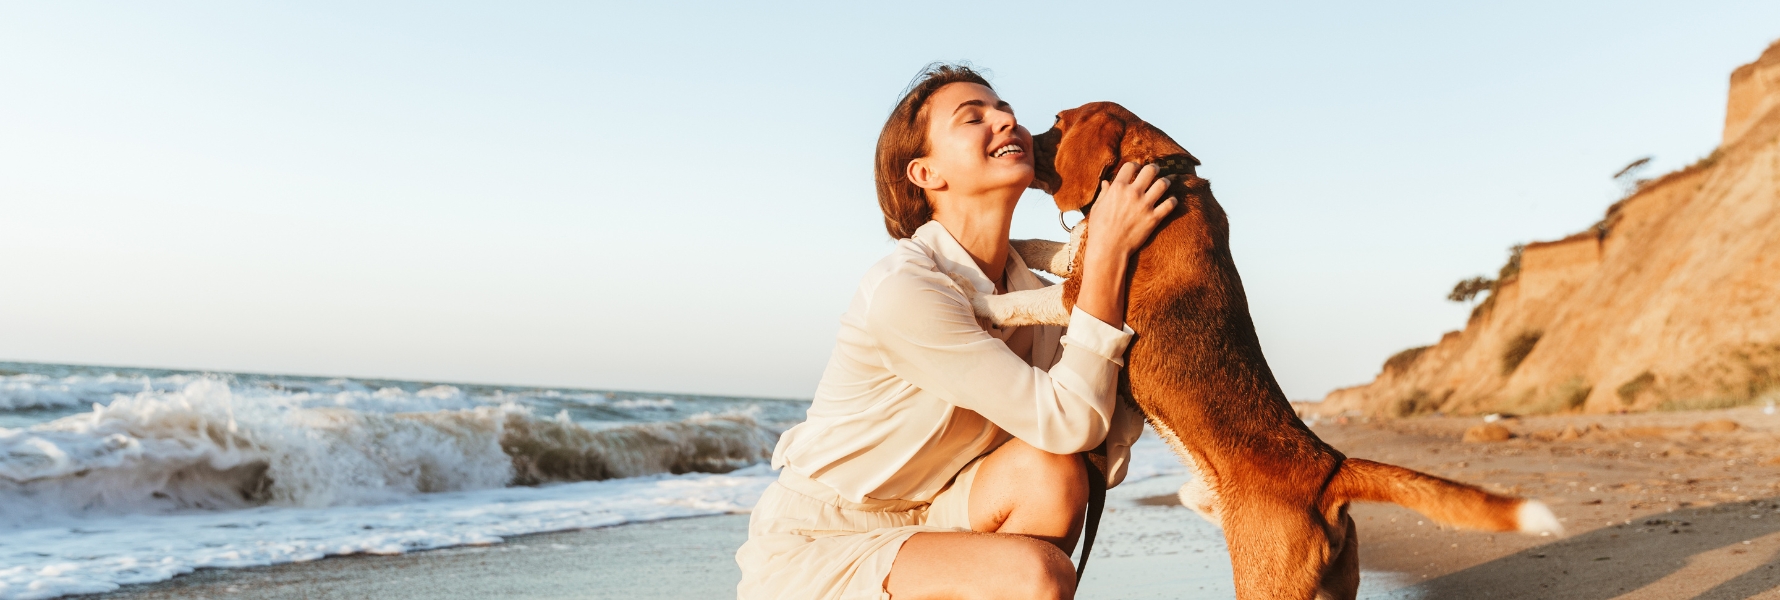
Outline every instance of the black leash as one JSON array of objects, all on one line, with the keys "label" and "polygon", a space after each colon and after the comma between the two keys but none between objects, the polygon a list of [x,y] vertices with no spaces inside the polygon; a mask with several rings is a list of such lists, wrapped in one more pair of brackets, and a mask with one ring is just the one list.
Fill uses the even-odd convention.
[{"label": "black leash", "polygon": [[[1107,488],[1107,479],[1101,467],[1092,460],[1093,452],[1083,452],[1081,456],[1087,471],[1089,495],[1084,527],[1081,555],[1078,561],[1076,585],[1078,589],[1091,553],[1105,504]],[[1095,450],[1103,453],[1105,445]]]}]

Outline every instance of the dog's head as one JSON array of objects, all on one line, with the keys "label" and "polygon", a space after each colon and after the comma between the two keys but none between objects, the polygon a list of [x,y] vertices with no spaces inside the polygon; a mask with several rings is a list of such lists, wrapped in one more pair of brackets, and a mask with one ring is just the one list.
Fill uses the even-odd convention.
[{"label": "dog's head", "polygon": [[1095,199],[1101,181],[1110,179],[1124,162],[1149,163],[1165,157],[1185,156],[1186,173],[1190,174],[1199,161],[1165,134],[1114,102],[1094,102],[1060,113],[1052,129],[1034,137],[1035,178],[1031,187],[1050,193],[1061,212],[1080,210]]}]

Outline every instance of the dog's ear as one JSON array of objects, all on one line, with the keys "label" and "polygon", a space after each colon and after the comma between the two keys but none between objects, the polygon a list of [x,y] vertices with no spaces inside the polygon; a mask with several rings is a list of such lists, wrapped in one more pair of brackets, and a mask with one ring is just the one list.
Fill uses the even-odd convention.
[{"label": "dog's ear", "polygon": [[1123,121],[1104,111],[1097,111],[1082,119],[1066,130],[1056,146],[1053,167],[1060,181],[1059,187],[1052,195],[1060,211],[1066,212],[1080,209],[1094,200],[1102,180],[1110,177],[1110,173],[1117,168],[1126,127]]}]

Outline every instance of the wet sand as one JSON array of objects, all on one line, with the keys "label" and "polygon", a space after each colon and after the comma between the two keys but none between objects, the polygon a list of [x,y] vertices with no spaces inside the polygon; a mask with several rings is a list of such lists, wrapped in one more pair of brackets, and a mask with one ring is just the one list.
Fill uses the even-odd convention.
[{"label": "wet sand", "polygon": [[98,597],[142,599],[234,598],[238,599],[461,598],[608,598],[664,599],[733,597],[739,572],[731,556],[746,537],[747,515],[727,515],[636,524],[605,528],[521,536],[498,545],[461,547],[389,556],[359,555],[332,557],[310,562],[237,569],[204,569],[164,582],[126,587]]},{"label": "wet sand", "polygon": [[[1482,422],[1475,418],[1427,418],[1402,421],[1316,425],[1318,434],[1351,456],[1380,460],[1547,501],[1569,530],[1563,538],[1465,532],[1440,528],[1411,512],[1391,506],[1356,506],[1364,576],[1361,598],[1780,598],[1780,417],[1744,410],[1616,416],[1554,416],[1503,421],[1516,438],[1488,443],[1460,442],[1465,430]],[[719,598],[732,597],[738,573],[731,556],[746,534],[746,515],[730,515],[518,537],[498,545],[449,549],[396,556],[351,556],[258,568],[201,571],[165,582],[125,587],[107,598]],[[1215,598],[1233,595],[1221,534],[1172,500],[1182,476],[1144,480],[1112,490],[1100,540],[1082,587],[1082,598]]]}]

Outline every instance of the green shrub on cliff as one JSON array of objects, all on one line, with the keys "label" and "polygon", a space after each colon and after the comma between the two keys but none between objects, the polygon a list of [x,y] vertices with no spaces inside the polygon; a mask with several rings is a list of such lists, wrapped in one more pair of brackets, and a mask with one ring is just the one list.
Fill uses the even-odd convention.
[{"label": "green shrub on cliff", "polygon": [[1436,399],[1424,390],[1418,389],[1409,396],[1398,400],[1393,411],[1397,418],[1406,418],[1430,414],[1437,411],[1443,399]]},{"label": "green shrub on cliff", "polygon": [[1527,331],[1508,343],[1503,352],[1503,375],[1511,375],[1533,350],[1542,337],[1542,331]]},{"label": "green shrub on cliff", "polygon": [[1421,346],[1403,350],[1389,357],[1383,367],[1384,372],[1404,372],[1426,351],[1432,346]]},{"label": "green shrub on cliff", "polygon": [[1639,395],[1652,387],[1656,381],[1655,375],[1650,370],[1645,370],[1639,375],[1619,386],[1616,390],[1616,394],[1623,405],[1629,406],[1634,404]]}]

